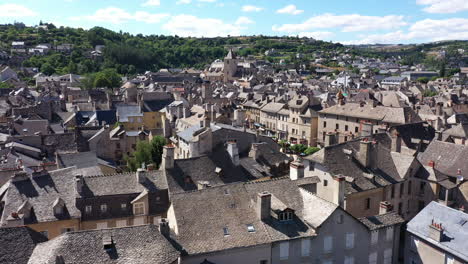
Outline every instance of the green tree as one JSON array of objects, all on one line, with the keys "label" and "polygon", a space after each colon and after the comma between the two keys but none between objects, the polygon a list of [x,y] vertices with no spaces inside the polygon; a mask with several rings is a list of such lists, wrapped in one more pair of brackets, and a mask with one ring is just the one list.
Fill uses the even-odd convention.
[{"label": "green tree", "polygon": [[300,144],[295,144],[290,147],[291,151],[292,151],[296,154],[302,154],[306,151],[307,147],[306,145]]},{"label": "green tree", "polygon": [[320,148],[316,147],[308,147],[304,152],[305,155],[311,155],[320,150]]},{"label": "green tree", "polygon": [[150,143],[151,145],[151,151],[152,159],[153,163],[158,170],[163,159],[162,158],[163,148],[166,144],[167,143],[165,138],[161,136],[154,136]]},{"label": "green tree", "polygon": [[125,159],[127,163],[127,168],[131,171],[135,171],[139,168],[141,168],[143,164],[147,165],[152,164],[158,169],[162,161],[162,157],[163,149],[164,145],[166,145],[166,139],[160,136],[156,136],[150,142],[144,141],[140,141],[137,143],[136,150],[131,157],[126,157]]},{"label": "green tree", "polygon": [[49,63],[44,63],[43,65],[42,63],[41,69],[40,67],[41,72],[45,74],[50,76],[51,75],[55,73],[55,68]]},{"label": "green tree", "polygon": [[428,83],[430,79],[427,77],[421,77],[416,80],[421,83],[426,84]]},{"label": "green tree", "polygon": [[0,89],[11,89],[15,87],[10,83],[4,82],[0,82]]}]

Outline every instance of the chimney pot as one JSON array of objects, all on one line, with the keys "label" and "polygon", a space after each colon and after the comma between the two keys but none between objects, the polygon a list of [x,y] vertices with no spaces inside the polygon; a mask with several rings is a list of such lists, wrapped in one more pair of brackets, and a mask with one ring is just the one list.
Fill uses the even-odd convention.
[{"label": "chimney pot", "polygon": [[258,194],[257,201],[257,210],[260,220],[264,221],[269,219],[270,218],[271,210],[271,194],[268,192],[262,192]]},{"label": "chimney pot", "polygon": [[431,160],[431,162],[430,160],[428,164],[431,168],[435,168],[435,162]]},{"label": "chimney pot", "polygon": [[393,208],[392,204],[391,204],[387,201],[384,201],[380,202],[380,208],[379,213],[380,215],[389,213],[390,212],[394,209]]}]

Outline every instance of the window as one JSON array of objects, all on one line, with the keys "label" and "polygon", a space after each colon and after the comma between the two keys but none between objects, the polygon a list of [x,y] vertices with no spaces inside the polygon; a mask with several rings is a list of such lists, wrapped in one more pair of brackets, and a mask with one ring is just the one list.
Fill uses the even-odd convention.
[{"label": "window", "polygon": [[348,125],[345,125],[345,131],[348,131]]},{"label": "window", "polygon": [[306,239],[302,239],[301,244],[301,255],[304,256],[310,256],[310,249],[311,245],[310,242],[311,242],[309,238],[304,238]]},{"label": "window", "polygon": [[365,207],[366,211],[368,209],[370,209],[370,205],[371,199],[370,198],[366,198],[365,201]]},{"label": "window", "polygon": [[342,224],[344,221],[344,216],[340,214],[338,217],[337,222],[338,224]]},{"label": "window", "polygon": [[355,127],[355,133],[358,133],[359,129],[358,127]]},{"label": "window", "polygon": [[395,192],[395,188],[393,184],[391,187],[391,197],[389,198],[394,198]]},{"label": "window", "polygon": [[423,182],[420,182],[420,186],[419,191],[421,195],[424,194],[425,190],[425,184],[427,183]]},{"label": "window", "polygon": [[412,194],[411,193],[412,184],[411,180],[409,180],[408,185],[408,195]]},{"label": "window", "polygon": [[335,127],[336,130],[339,130],[339,124],[336,124]]},{"label": "window", "polygon": [[400,198],[402,198],[404,191],[404,182],[400,184],[400,191],[399,196],[400,194]]},{"label": "window", "polygon": [[353,233],[346,233],[346,249],[350,249],[354,248],[354,240],[355,234]]},{"label": "window", "polygon": [[74,230],[74,228],[72,227],[68,228],[62,228],[62,229],[61,233],[64,234],[62,233],[73,232]]},{"label": "window", "polygon": [[229,236],[230,235],[229,231],[227,227],[225,227],[224,226],[223,231],[224,236]]},{"label": "window", "polygon": [[455,261],[453,257],[448,255],[446,255],[446,258],[445,263],[448,264],[455,264]]},{"label": "window", "polygon": [[310,161],[309,164],[309,171],[314,171],[315,169],[315,163]]},{"label": "window", "polygon": [[260,260],[260,263],[258,264],[268,264],[268,260]]},{"label": "window", "polygon": [[332,236],[326,236],[324,239],[324,253],[328,253],[332,252],[333,244],[333,240]]},{"label": "window", "polygon": [[378,230],[376,231],[372,231],[371,234],[371,245],[373,245],[377,244],[378,240]]},{"label": "window", "polygon": [[324,186],[328,186],[328,181],[326,180],[324,180],[323,184]]},{"label": "window", "polygon": [[401,215],[402,215],[403,210],[403,206],[402,202],[399,202],[398,205],[398,214]]},{"label": "window", "polygon": [[280,221],[287,221],[292,220],[293,217],[293,213],[290,211],[286,211],[284,212],[280,212],[278,217]]},{"label": "window", "polygon": [[123,227],[127,226],[127,220],[125,219],[123,220],[117,220],[116,223],[116,227]]},{"label": "window", "polygon": [[144,203],[135,203],[133,206],[134,215],[144,215],[145,213]]},{"label": "window", "polygon": [[323,123],[323,127],[326,128],[327,124],[327,122],[325,120]]},{"label": "window", "polygon": [[354,257],[352,256],[345,256],[344,264],[354,264]]},{"label": "window", "polygon": [[86,206],[85,207],[85,213],[87,214],[91,214],[92,212],[92,206],[88,205]]},{"label": "window", "polygon": [[101,204],[100,209],[101,213],[106,213],[107,211],[107,205],[105,204]]},{"label": "window", "polygon": [[254,226],[252,224],[248,224],[247,227],[248,232],[251,233],[255,232],[256,231]]},{"label": "window", "polygon": [[393,227],[390,227],[386,229],[386,240],[388,241],[392,241],[393,239],[394,231]]},{"label": "window", "polygon": [[100,222],[102,223],[97,223],[97,225],[96,229],[99,229],[97,230],[101,229],[105,229],[109,226],[107,226],[107,222]]},{"label": "window", "polygon": [[369,257],[369,264],[377,264],[377,254],[378,253],[374,252],[370,254]]},{"label": "window", "polygon": [[384,254],[384,260],[383,264],[391,264],[392,262],[392,250],[391,248],[389,249],[385,249]]},{"label": "window", "polygon": [[127,204],[125,203],[121,203],[121,209],[122,211],[126,211],[127,209]]},{"label": "window", "polygon": [[54,214],[57,215],[62,215],[63,213],[63,207],[61,206],[56,206],[54,209]]},{"label": "window", "polygon": [[280,260],[284,260],[289,258],[289,242],[285,241],[287,242],[281,242],[280,245]]}]

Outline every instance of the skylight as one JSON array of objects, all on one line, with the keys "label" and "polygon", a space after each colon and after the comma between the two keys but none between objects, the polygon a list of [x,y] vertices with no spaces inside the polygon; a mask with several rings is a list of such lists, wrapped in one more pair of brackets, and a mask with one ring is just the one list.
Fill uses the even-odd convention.
[{"label": "skylight", "polygon": [[248,224],[247,227],[248,232],[251,233],[256,231],[254,226],[252,224]]},{"label": "skylight", "polygon": [[224,236],[229,236],[229,234],[230,236],[229,231],[227,227],[224,227],[223,230]]}]

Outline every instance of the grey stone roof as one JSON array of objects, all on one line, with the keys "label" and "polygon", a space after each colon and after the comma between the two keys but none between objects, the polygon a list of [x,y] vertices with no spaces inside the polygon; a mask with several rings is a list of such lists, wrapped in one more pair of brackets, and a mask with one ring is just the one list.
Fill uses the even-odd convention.
[{"label": "grey stone roof", "polygon": [[129,116],[137,116],[142,117],[143,115],[139,106],[137,105],[119,105],[115,108],[117,109],[117,113],[118,121],[121,122],[126,122],[130,121],[128,119]]},{"label": "grey stone roof", "polygon": [[404,223],[405,220],[395,212],[391,212],[391,213],[367,217],[359,218],[360,221],[370,230],[375,230],[383,228],[400,224]]},{"label": "grey stone roof", "polygon": [[[158,230],[154,225],[145,225],[143,226],[137,226],[120,228],[72,232],[66,233],[54,239],[37,246],[32,255],[29,264],[55,264],[57,256],[65,263],[84,264],[94,263],[111,264],[137,263],[146,264],[165,264],[172,263],[177,260],[180,254]],[[107,251],[103,247],[103,240],[110,239],[114,242],[115,248]]]},{"label": "grey stone roof", "polygon": [[[468,214],[458,210],[447,207],[434,201],[429,204],[407,224],[407,231],[423,239],[431,244],[460,258],[468,262]],[[429,237],[429,226],[433,221],[438,224],[442,224],[444,231],[441,242],[437,242]]]},{"label": "grey stone roof", "polygon": [[376,120],[393,124],[402,124],[409,123],[418,122],[422,121],[416,113],[409,107],[392,107],[378,106],[374,107],[371,105],[363,105],[361,108],[360,104],[352,103],[348,103],[344,105],[335,105],[331,107],[325,109],[319,112],[321,114],[333,114],[335,115]]},{"label": "grey stone roof", "polygon": [[333,175],[342,175],[347,177],[347,181],[345,193],[348,194],[373,189],[403,181],[411,164],[415,162],[415,158],[401,153],[390,152],[390,148],[391,140],[385,132],[381,134],[375,134],[369,141],[375,140],[378,144],[373,144],[371,156],[372,156],[372,165],[366,169],[357,158],[360,148],[361,139],[356,139],[343,143],[326,147],[323,149],[306,158],[310,160],[321,164],[328,169],[328,172]]},{"label": "grey stone roof", "polygon": [[[32,207],[34,213],[34,217],[28,221],[35,222],[42,222],[55,221],[70,218],[79,218],[81,215],[80,211],[75,207],[75,184],[74,173],[75,167],[68,168],[44,173],[37,177],[32,178],[30,177],[22,181],[15,182],[11,182],[5,195],[1,200],[5,202],[5,206],[1,218],[1,224],[5,225],[13,212],[17,212],[21,205],[27,201]],[[54,215],[53,204],[59,198],[63,200],[66,208],[64,215],[60,216]]]},{"label": "grey stone roof", "polygon": [[280,111],[285,105],[286,104],[280,103],[271,102],[262,107],[261,110],[265,112],[272,113],[276,113]]},{"label": "grey stone roof", "polygon": [[467,146],[435,140],[434,139],[423,153],[419,153],[417,157],[420,163],[424,165],[428,165],[430,161],[434,161],[435,165],[435,170],[447,176],[452,177],[457,177],[457,173],[460,168],[461,174],[466,179],[468,179],[468,164],[467,160],[468,154],[468,148]]},{"label": "grey stone roof", "polygon": [[37,244],[47,241],[46,237],[28,227],[11,227],[9,228],[0,228],[0,263],[5,264],[27,264],[30,257],[33,251]]}]

